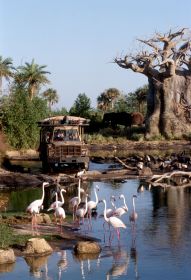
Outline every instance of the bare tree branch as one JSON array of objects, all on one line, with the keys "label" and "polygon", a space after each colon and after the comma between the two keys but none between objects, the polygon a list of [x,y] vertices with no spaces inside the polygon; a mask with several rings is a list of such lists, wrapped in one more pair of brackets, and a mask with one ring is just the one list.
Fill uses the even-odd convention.
[{"label": "bare tree branch", "polygon": [[163,34],[159,33],[155,33],[155,36],[152,38],[147,40],[141,39],[136,39],[140,42],[152,48],[151,54],[146,51],[140,51],[136,56],[127,55],[123,58],[116,58],[115,61],[120,67],[127,69],[131,69],[135,72],[138,72],[144,74],[149,77],[154,76],[152,77],[159,80],[159,75],[162,77],[170,77],[176,74],[176,69],[184,71],[187,70],[182,67],[184,63],[190,71],[191,67],[190,59],[187,58],[187,54],[191,49],[191,42],[189,39],[178,48],[176,48],[180,42],[185,40],[184,36],[187,28],[183,28],[175,33],[171,30],[167,33]]}]

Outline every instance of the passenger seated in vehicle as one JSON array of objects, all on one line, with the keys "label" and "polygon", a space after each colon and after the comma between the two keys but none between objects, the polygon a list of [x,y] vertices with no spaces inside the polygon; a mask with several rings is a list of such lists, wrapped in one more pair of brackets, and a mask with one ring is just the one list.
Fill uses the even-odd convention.
[{"label": "passenger seated in vehicle", "polygon": [[64,139],[64,132],[60,130],[58,130],[54,135],[54,140],[63,141]]}]

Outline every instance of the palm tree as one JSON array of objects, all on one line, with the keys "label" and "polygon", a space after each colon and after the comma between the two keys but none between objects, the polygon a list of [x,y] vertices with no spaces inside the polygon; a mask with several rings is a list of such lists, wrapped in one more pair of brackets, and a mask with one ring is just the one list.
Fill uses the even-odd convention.
[{"label": "palm tree", "polygon": [[135,92],[136,98],[139,105],[139,112],[144,113],[144,112],[146,108],[147,95],[148,91],[148,86],[147,84],[142,87],[138,88]]},{"label": "palm tree", "polygon": [[59,98],[56,90],[52,88],[48,88],[47,90],[42,93],[43,97],[47,100],[49,107],[50,111],[51,110],[51,106],[56,103],[58,103],[58,100]]},{"label": "palm tree", "polygon": [[114,106],[114,102],[120,95],[120,91],[118,89],[114,88],[109,88],[98,96],[97,101],[98,105],[96,106],[103,111],[112,110],[113,110]]},{"label": "palm tree", "polygon": [[8,82],[9,80],[9,78],[13,76],[13,72],[11,71],[15,68],[12,65],[12,59],[10,57],[3,59],[2,55],[1,57],[0,55],[0,94],[2,94],[2,79],[5,78]]},{"label": "palm tree", "polygon": [[49,83],[49,81],[46,76],[46,74],[50,74],[50,72],[43,70],[48,66],[44,65],[40,66],[34,62],[34,58],[31,63],[26,62],[25,65],[26,66],[22,66],[18,67],[19,72],[18,75],[20,82],[20,83],[24,83],[27,85],[30,99],[32,100],[40,86],[40,85],[44,85]]}]

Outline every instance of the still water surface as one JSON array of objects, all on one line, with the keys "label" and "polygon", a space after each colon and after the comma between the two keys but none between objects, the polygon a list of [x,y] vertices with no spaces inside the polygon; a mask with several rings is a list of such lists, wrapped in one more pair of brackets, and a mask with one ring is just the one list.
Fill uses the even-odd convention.
[{"label": "still water surface", "polygon": [[[0,279],[12,280],[33,279],[92,279],[156,279],[191,279],[191,193],[189,189],[182,190],[173,188],[167,190],[153,189],[149,190],[147,184],[137,179],[133,180],[102,182],[97,182],[89,183],[88,190],[91,195],[91,199],[95,199],[94,192],[94,188],[97,184],[100,188],[98,195],[100,200],[105,198],[109,208],[111,207],[109,199],[110,195],[114,195],[118,198],[120,194],[124,193],[130,211],[121,218],[127,226],[127,229],[122,229],[120,242],[119,243],[115,234],[114,239],[109,244],[109,232],[103,232],[103,218],[98,216],[103,213],[103,203],[98,204],[97,213],[97,217],[92,220],[92,230],[88,232],[86,228],[82,227],[81,232],[89,234],[101,240],[102,251],[99,256],[94,256],[77,259],[71,250],[63,250],[56,252],[49,256],[35,259],[18,257],[16,263],[7,268],[8,272],[0,272]],[[129,220],[129,214],[132,210],[132,195],[137,193],[136,206],[136,210],[138,217],[136,228],[136,236],[133,237]],[[144,192],[136,192],[140,184],[144,184]],[[120,206],[123,202],[117,199],[116,205]],[[9,207],[11,207],[11,200]]]}]

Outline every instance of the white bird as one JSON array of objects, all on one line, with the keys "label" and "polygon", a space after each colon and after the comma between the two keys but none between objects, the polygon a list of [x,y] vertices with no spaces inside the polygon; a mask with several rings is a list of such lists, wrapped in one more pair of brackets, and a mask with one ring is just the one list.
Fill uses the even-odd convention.
[{"label": "white bird", "polygon": [[[57,201],[57,205],[61,207],[62,207],[65,201],[64,202],[64,197],[62,193],[62,192],[66,192],[65,188],[64,190],[63,188],[60,192],[61,197],[61,201]],[[54,201],[50,206],[47,211],[54,210],[56,207],[56,201]]]},{"label": "white bird", "polygon": [[107,218],[106,213],[106,201],[104,200],[101,201],[104,203],[104,218],[107,223],[112,226],[113,226],[114,229],[116,229],[118,240],[120,239],[120,230],[118,229],[122,228],[126,228],[126,226],[119,218],[115,216],[111,216],[110,218]]},{"label": "white bird", "polygon": [[75,215],[77,208],[81,201],[81,195],[80,197],[81,192],[85,192],[83,191],[85,190],[81,189],[81,178],[79,178],[78,185],[78,196],[74,197],[71,199],[70,198],[69,204],[73,205],[72,206],[73,212],[73,222],[75,219]]},{"label": "white bird", "polygon": [[124,214],[128,212],[128,208],[126,202],[125,197],[122,193],[119,197],[119,199],[123,199],[123,203],[124,205],[116,209],[115,210],[113,214],[115,216],[119,216],[120,217]]},{"label": "white bird", "polygon": [[96,200],[94,201],[92,200],[88,201],[87,206],[87,211],[89,219],[91,219],[91,213],[92,209],[96,208],[98,203],[98,198],[97,191],[99,191],[99,187],[97,186],[95,186],[94,191],[95,196]]},{"label": "white bird", "polygon": [[60,220],[60,224],[62,227],[62,223],[66,216],[65,213],[65,211],[62,207],[58,206],[58,196],[56,192],[56,202],[55,215],[57,219],[57,216]]},{"label": "white bird", "polygon": [[142,161],[137,163],[137,168],[141,170],[143,169],[144,165],[144,163]]},{"label": "white bird", "polygon": [[[114,212],[116,209],[116,205],[114,204],[115,198],[115,196],[113,195],[110,196],[110,201],[113,208],[107,208],[106,210],[106,214],[107,218],[111,218],[109,217],[113,216]],[[103,225],[104,231],[105,229],[105,225],[106,221],[104,221]],[[109,228],[110,230],[110,226],[109,224]]]},{"label": "white bird", "polygon": [[135,203],[134,199],[138,197],[135,195],[134,194],[132,198],[133,202],[133,210],[130,215],[129,218],[130,221],[132,226],[132,229],[134,229],[135,223],[138,217],[138,213],[137,215],[135,208]]},{"label": "white bird", "polygon": [[31,225],[32,223],[32,231],[33,229],[33,228],[37,228],[36,214],[38,214],[43,207],[43,203],[45,194],[45,190],[43,189],[46,187],[44,186],[50,184],[47,182],[43,182],[42,187],[42,195],[41,199],[36,200],[30,203],[31,204],[27,207],[26,212],[29,212],[32,216]]},{"label": "white bird", "polygon": [[144,191],[144,186],[141,184],[137,189],[137,193],[145,192]]},{"label": "white bird", "polygon": [[87,170],[84,169],[82,170],[78,172],[77,171],[76,177],[80,177],[81,179],[81,177],[85,172]]},{"label": "white bird", "polygon": [[77,209],[76,212],[76,216],[78,220],[78,224],[80,224],[80,219],[82,219],[84,225],[84,217],[87,212],[87,201],[88,195],[86,194],[85,204],[85,208],[83,207]]},{"label": "white bird", "polygon": [[106,214],[107,218],[111,217],[116,209],[116,205],[114,204],[115,198],[115,196],[113,195],[110,196],[110,200],[112,207],[113,208],[110,208],[106,209]]}]

